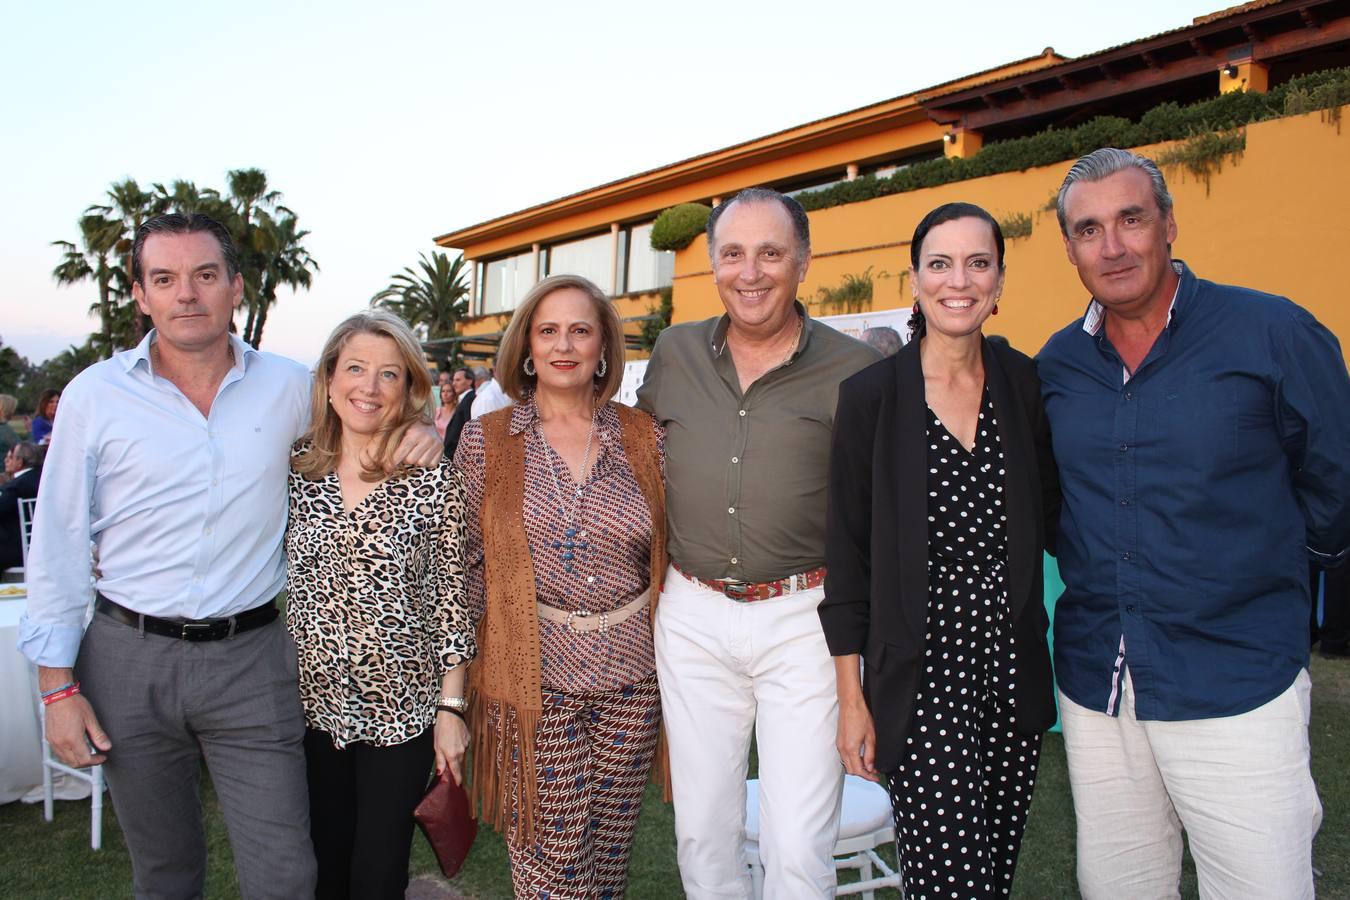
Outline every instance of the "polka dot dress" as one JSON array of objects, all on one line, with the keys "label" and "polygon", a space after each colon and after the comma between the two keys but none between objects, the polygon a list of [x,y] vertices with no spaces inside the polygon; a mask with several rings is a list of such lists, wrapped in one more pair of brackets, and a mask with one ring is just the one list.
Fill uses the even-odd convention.
[{"label": "polka dot dress", "polygon": [[1009,896],[1035,777],[1041,738],[1015,734],[1012,697],[1016,672],[1012,629],[1007,600],[1006,523],[1003,499],[1004,465],[992,403],[986,387],[973,452],[967,451],[928,410],[929,599],[924,667],[902,765],[891,777],[891,795],[901,847],[906,898],[987,898]]}]

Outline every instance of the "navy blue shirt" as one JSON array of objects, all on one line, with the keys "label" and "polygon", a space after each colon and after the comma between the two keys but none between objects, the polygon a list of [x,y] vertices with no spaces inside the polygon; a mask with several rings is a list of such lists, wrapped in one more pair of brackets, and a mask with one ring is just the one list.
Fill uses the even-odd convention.
[{"label": "navy blue shirt", "polygon": [[1120,646],[1135,689],[1138,719],[1185,720],[1241,714],[1280,695],[1308,663],[1308,554],[1332,564],[1343,560],[1350,540],[1350,382],[1337,339],[1306,311],[1284,298],[1198,279],[1178,262],[1181,276],[1169,323],[1136,371],[1126,380],[1122,360],[1108,340],[1095,301],[1086,316],[1050,338],[1037,360],[1064,495],[1056,551],[1066,590],[1055,611],[1055,677],[1066,696],[1082,706],[1116,715]]}]

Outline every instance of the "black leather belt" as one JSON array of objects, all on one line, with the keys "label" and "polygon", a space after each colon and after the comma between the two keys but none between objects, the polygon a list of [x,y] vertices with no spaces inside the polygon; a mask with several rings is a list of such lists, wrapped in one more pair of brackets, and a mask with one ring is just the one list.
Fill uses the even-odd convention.
[{"label": "black leather belt", "polygon": [[223,639],[267,625],[276,619],[279,613],[274,600],[228,618],[198,620],[172,620],[136,613],[99,594],[96,601],[96,610],[118,622],[151,634],[194,642],[214,641]]}]

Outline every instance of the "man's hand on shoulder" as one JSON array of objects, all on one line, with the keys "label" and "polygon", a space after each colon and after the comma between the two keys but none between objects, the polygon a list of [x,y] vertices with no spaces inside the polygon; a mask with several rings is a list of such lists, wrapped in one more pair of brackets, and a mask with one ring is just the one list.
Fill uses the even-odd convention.
[{"label": "man's hand on shoulder", "polygon": [[444,454],[444,443],[433,425],[425,423],[417,423],[409,428],[394,451],[392,459],[387,461],[386,468],[391,471],[403,465],[422,467],[433,467],[439,465]]}]

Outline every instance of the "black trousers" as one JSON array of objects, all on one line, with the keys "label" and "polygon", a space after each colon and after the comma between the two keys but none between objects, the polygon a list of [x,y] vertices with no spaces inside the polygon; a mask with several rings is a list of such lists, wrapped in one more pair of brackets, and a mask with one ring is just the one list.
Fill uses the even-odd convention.
[{"label": "black trousers", "polygon": [[1321,576],[1324,588],[1323,597],[1323,618],[1320,630],[1320,637],[1323,653],[1344,654],[1350,651],[1350,566],[1343,566],[1337,570],[1322,572]]},{"label": "black trousers", "polygon": [[407,885],[410,852],[415,822],[411,814],[426,791],[434,758],[433,732],[431,728],[403,744],[386,747],[357,743],[338,750],[327,733],[307,728],[304,741],[309,791],[311,834],[318,866],[318,884],[316,896],[320,900],[403,900]]}]

